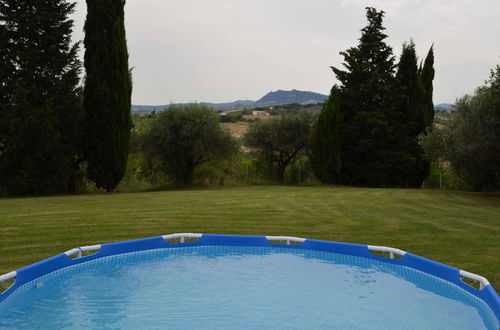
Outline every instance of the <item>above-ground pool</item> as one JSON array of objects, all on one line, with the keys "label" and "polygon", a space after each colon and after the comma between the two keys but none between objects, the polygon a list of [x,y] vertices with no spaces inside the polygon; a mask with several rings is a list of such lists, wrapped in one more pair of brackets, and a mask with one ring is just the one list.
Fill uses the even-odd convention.
[{"label": "above-ground pool", "polygon": [[[163,328],[249,329],[264,328],[309,329],[314,328],[365,329],[499,329],[500,298],[486,279],[397,249],[287,237],[184,234],[175,234],[139,240],[77,248],[0,277],[0,282],[15,279],[13,285],[0,295],[0,328]],[[462,278],[477,281],[480,285],[477,289],[463,282]]]}]

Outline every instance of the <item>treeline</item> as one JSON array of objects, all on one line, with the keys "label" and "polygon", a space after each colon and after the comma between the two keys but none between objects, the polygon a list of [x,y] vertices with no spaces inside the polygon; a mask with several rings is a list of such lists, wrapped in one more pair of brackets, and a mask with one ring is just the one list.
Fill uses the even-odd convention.
[{"label": "treeline", "polygon": [[175,186],[239,184],[282,183],[316,183],[306,154],[313,117],[307,110],[297,115],[289,113],[251,122],[245,135],[238,139],[234,137],[219,124],[220,116],[207,106],[196,104],[182,106],[174,106],[151,117],[136,117],[135,124],[132,135],[131,151],[128,170],[120,189],[126,191],[146,189],[159,189]]},{"label": "treeline", "polygon": [[81,102],[82,91],[78,85],[81,66],[77,58],[78,44],[70,44],[73,22],[66,17],[74,10],[74,5],[63,1],[50,1],[0,0],[0,189],[9,194],[43,194],[73,191],[76,187],[79,174],[79,164],[84,152],[81,124],[84,117]]},{"label": "treeline", "polygon": [[76,57],[79,45],[70,43],[73,23],[68,17],[75,5],[65,0],[44,1],[0,0],[0,195],[22,195],[69,193],[99,189],[127,191],[158,189],[175,186],[270,183],[311,184],[319,183],[379,187],[406,187],[435,186],[437,172],[441,186],[495,191],[500,185],[500,68],[496,68],[486,85],[456,103],[457,112],[442,126],[433,126],[434,112],[433,103],[434,51],[432,46],[423,60],[418,59],[413,41],[404,44],[398,62],[385,41],[383,22],[384,12],[367,7],[368,24],[362,31],[358,45],[342,52],[344,68],[331,67],[339,83],[332,87],[329,98],[318,115],[314,107],[302,112],[297,104],[275,108],[272,118],[252,121],[242,139],[235,139],[219,122],[239,120],[240,113],[225,119],[208,107],[197,104],[174,106],[132,126],[130,114],[131,79],[123,20],[124,0],[87,0],[88,12],[85,27],[85,83],[79,83],[82,65]]},{"label": "treeline", "polygon": [[249,122],[257,119],[245,119],[244,115],[252,115],[253,111],[261,111],[266,113],[272,116],[276,116],[288,114],[298,114],[305,111],[315,115],[320,113],[322,108],[322,103],[301,104],[293,103],[291,104],[287,104],[276,106],[270,106],[245,109],[223,113],[220,117],[220,122],[227,123],[233,123],[245,121]]},{"label": "treeline", "polygon": [[98,187],[111,191],[118,185],[124,175],[128,154],[131,123],[130,114],[131,78],[129,70],[124,24],[124,0],[87,0],[87,17],[85,25],[85,85],[80,84],[82,65],[78,59],[79,43],[71,43],[73,22],[68,16],[74,11],[75,3],[64,0],[0,0],[0,195],[26,195],[76,192],[86,180],[93,180]]}]

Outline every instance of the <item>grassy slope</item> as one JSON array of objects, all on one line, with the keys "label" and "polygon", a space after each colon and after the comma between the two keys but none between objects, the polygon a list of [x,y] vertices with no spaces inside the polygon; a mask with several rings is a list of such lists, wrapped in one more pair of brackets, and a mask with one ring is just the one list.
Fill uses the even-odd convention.
[{"label": "grassy slope", "polygon": [[302,237],[398,247],[407,251],[486,276],[498,290],[500,286],[500,196],[439,191],[316,187],[288,187],[263,186],[230,188],[142,193],[10,199],[0,199],[0,274],[13,270],[77,246],[132,239],[177,232],[290,235]]}]

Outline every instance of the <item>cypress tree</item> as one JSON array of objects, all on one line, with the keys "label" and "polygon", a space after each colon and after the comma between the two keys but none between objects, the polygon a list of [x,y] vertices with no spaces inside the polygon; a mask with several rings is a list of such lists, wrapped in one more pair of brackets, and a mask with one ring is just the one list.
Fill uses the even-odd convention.
[{"label": "cypress tree", "polygon": [[196,169],[207,162],[226,159],[239,150],[236,141],[220,126],[219,117],[209,106],[194,104],[183,106],[172,106],[167,110],[160,113],[143,137],[143,151],[149,161],[156,162],[162,166],[166,173],[174,182],[178,186],[187,186],[192,185]]},{"label": "cypress tree", "polygon": [[400,177],[402,186],[420,187],[430,171],[430,163],[424,158],[424,151],[418,142],[419,136],[432,128],[434,113],[432,100],[434,71],[433,66],[433,48],[432,46],[425,60],[423,65],[417,66],[417,58],[414,44],[412,40],[409,44],[404,44],[401,57],[398,66],[397,78],[399,85],[400,98],[401,122],[399,123],[398,146],[400,150],[401,162],[396,171]]},{"label": "cypress tree", "polygon": [[396,76],[399,86],[400,100],[399,110],[401,111],[401,116],[397,131],[398,140],[396,145],[399,149],[400,160],[399,164],[395,169],[394,175],[399,178],[401,186],[418,187],[422,184],[427,174],[423,174],[426,161],[424,159],[424,153],[418,142],[419,135],[424,132],[426,112],[424,104],[426,95],[420,76],[415,48],[413,41],[407,44],[403,44],[402,52],[398,66],[398,70]]},{"label": "cypress tree", "polygon": [[86,114],[86,158],[88,163],[87,176],[96,183],[97,188],[104,188],[109,192],[114,190],[124,176],[128,155],[131,124],[131,98],[132,84],[128,64],[128,55],[124,23],[124,0],[87,0],[87,16],[84,29],[86,34],[84,39],[85,51],[84,63],[86,72],[86,80],[84,92],[84,106]]},{"label": "cypress tree", "polygon": [[79,76],[81,65],[77,58],[78,44],[71,44],[71,35],[74,21],[67,17],[73,12],[75,4],[64,0],[0,0],[0,174],[0,186],[6,194],[44,194],[70,192],[74,190],[82,152],[81,128],[82,113],[78,90]]},{"label": "cypress tree", "polygon": [[[411,40],[409,44],[403,44],[402,52],[398,66],[398,70],[396,76],[400,88],[401,98],[400,110],[402,111],[402,123],[406,124],[410,122],[414,126],[420,121],[421,114],[417,113],[422,110],[419,108],[423,92],[423,87],[421,83],[418,70],[417,59],[414,42]],[[411,127],[415,132],[419,130],[417,127]]]},{"label": "cypress tree", "polygon": [[419,73],[421,82],[423,87],[423,115],[423,129],[430,129],[433,123],[435,111],[434,112],[433,95],[433,81],[435,76],[434,63],[434,50],[432,45],[426,57],[422,68]]},{"label": "cypress tree", "polygon": [[324,105],[313,130],[311,138],[311,144],[309,156],[311,160],[313,169],[316,176],[322,183],[331,184],[338,182],[341,168],[341,160],[340,149],[341,145],[340,136],[340,89],[335,85],[331,90],[329,98]]},{"label": "cypress tree", "polygon": [[393,161],[398,158],[394,151],[394,121],[397,120],[395,67],[392,48],[383,41],[387,36],[382,32],[386,29],[382,26],[384,12],[368,7],[366,11],[368,25],[362,29],[362,34],[358,46],[340,53],[344,58],[345,71],[332,66],[333,70],[341,84],[341,122],[340,126],[342,165],[340,183],[351,185],[378,186],[389,186],[394,184],[390,181],[394,165]]},{"label": "cypress tree", "polygon": [[[420,135],[432,130],[435,112],[434,110],[433,97],[433,81],[435,76],[434,63],[434,50],[432,45],[425,59],[423,66],[419,69],[420,93],[419,105],[420,111],[419,110],[420,121],[419,119],[420,126],[417,134]],[[424,157],[424,150],[419,144],[416,149],[418,156],[418,168],[415,186],[420,186],[428,176],[430,172],[430,161]]]}]

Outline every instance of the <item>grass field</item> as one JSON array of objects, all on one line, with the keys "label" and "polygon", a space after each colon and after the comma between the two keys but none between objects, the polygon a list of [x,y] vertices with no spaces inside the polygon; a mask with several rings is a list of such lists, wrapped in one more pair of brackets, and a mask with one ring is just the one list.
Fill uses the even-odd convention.
[{"label": "grass field", "polygon": [[0,199],[0,275],[77,246],[140,238],[178,232],[272,235],[285,235],[357,243],[392,246],[487,277],[498,291],[500,287],[500,196],[444,191],[318,187],[255,186],[245,187],[121,194],[103,194],[55,197]]}]

